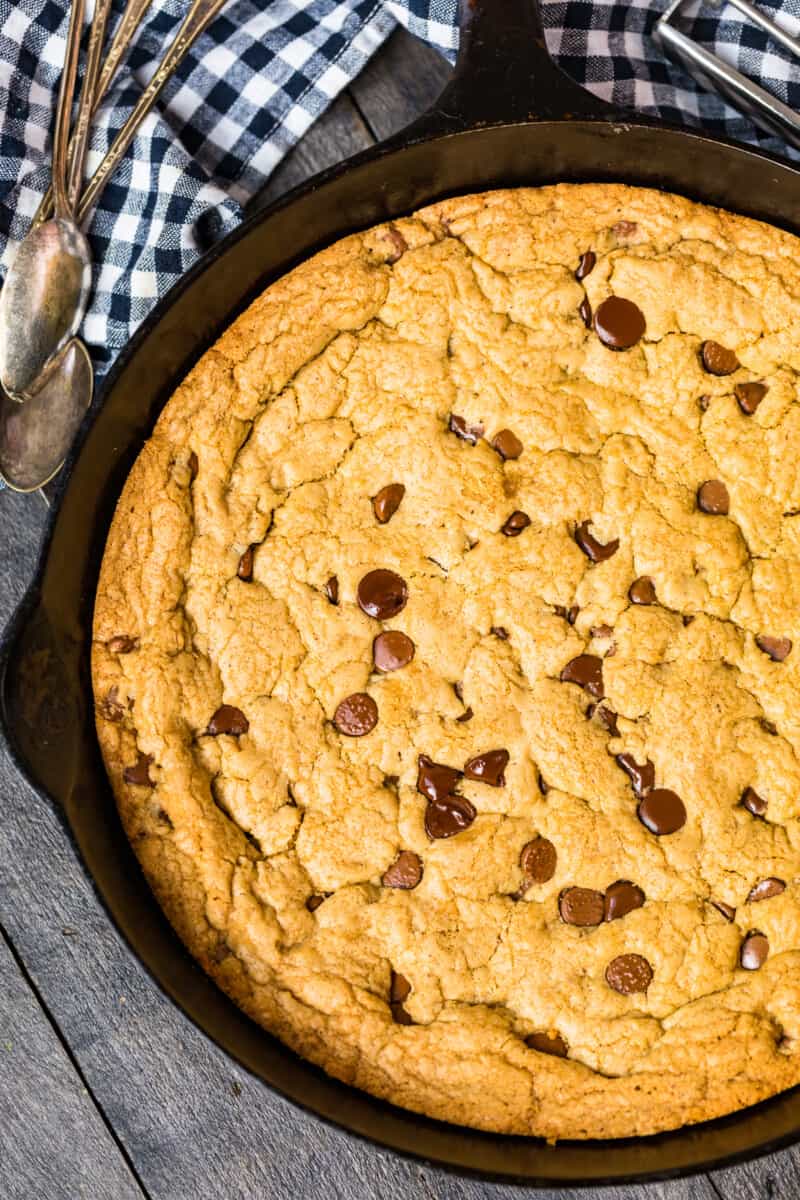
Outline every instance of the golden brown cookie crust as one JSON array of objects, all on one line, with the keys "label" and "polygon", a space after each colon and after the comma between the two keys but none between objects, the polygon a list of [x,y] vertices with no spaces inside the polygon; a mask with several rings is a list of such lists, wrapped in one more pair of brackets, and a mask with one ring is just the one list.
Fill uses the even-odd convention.
[{"label": "golden brown cookie crust", "polygon": [[[800,244],[786,232],[665,194],[613,185],[560,186],[457,198],[337,243],[271,286],[198,363],[170,401],[126,482],[108,538],[95,607],[93,669],[100,742],[126,830],[159,901],[192,954],[250,1016],[333,1075],[405,1107],[483,1129],[556,1138],[643,1135],[743,1108],[800,1081],[800,607],[800,406]],[[419,754],[460,769],[473,756],[502,746],[510,754],[502,787],[464,778],[457,787],[478,817],[455,837],[428,839],[425,799],[416,788]],[[678,831],[659,837],[644,825],[620,753],[654,765],[655,787],[678,795],[687,817]],[[646,320],[645,336],[627,351],[610,350],[578,314],[614,295],[633,301]],[[375,568],[395,570],[408,584],[407,606],[385,623],[366,616],[355,601],[359,580]],[[620,879],[636,884],[646,901],[616,920],[578,926],[561,917],[599,913],[598,899]],[[344,737],[331,721],[341,700],[359,692],[373,697],[379,722],[366,737]],[[389,628],[409,635],[415,657],[398,671],[373,671],[373,638]],[[622,955],[643,958],[653,975],[646,992],[620,994],[609,965]],[[552,877],[533,883],[519,866],[522,848],[541,837],[557,851]],[[561,673],[582,653],[600,660],[604,703]],[[418,856],[423,876],[414,888],[381,884],[401,850]],[[742,942],[754,929],[767,936],[768,956],[757,970],[741,968]],[[728,514],[703,512],[697,490],[710,480],[726,485]],[[207,732],[222,704],[237,708],[247,732]],[[585,521],[592,538],[617,552],[593,563],[575,539]],[[377,493],[399,482],[406,490],[386,522]],[[656,603],[630,602],[634,580],[653,580]],[[713,373],[716,360],[712,342],[736,355],[733,374]],[[473,444],[451,431],[451,414],[484,431]],[[767,878],[786,883],[776,895],[749,901],[750,889]],[[537,1034],[568,1051],[563,1058],[525,1043]],[[530,519],[513,537],[500,532],[514,511]],[[401,1009],[390,992],[395,975],[411,984]],[[580,282],[573,273],[589,249],[597,262]],[[740,803],[751,787],[765,814]]]}]

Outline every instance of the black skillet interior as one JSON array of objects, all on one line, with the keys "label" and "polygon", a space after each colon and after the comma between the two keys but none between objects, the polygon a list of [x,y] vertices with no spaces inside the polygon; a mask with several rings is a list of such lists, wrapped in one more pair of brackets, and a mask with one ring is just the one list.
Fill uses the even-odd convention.
[{"label": "black skillet interior", "polygon": [[459,1170],[543,1185],[632,1181],[697,1171],[766,1152],[800,1138],[800,1092],[787,1093],[741,1114],[657,1137],[610,1142],[565,1142],[551,1148],[539,1140],[486,1135],[429,1120],[372,1099],[331,1079],[297,1057],[247,1019],[194,964],[162,917],[121,831],[94,735],[89,655],[93,595],[107,529],[124,479],[164,403],[191,365],[253,295],[299,260],[346,233],[410,211],[442,196],[508,185],[607,180],[661,187],[799,231],[800,172],[771,157],[638,119],[629,122],[567,80],[550,62],[533,0],[462,0],[462,49],[453,82],[431,112],[398,138],[318,177],[272,209],[253,218],[211,252],[154,311],[123,354],[107,383],[104,400],[68,466],[35,582],[6,631],[0,655],[0,712],[11,749],[30,781],[58,807],[103,901],[131,946],[162,987],[204,1031],[242,1063],[293,1101],[363,1137]]}]

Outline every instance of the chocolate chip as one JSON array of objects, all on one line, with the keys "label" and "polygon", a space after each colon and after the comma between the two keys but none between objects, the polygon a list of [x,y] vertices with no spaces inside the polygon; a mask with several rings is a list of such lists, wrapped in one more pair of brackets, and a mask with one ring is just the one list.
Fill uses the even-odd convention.
[{"label": "chocolate chip", "polygon": [[430,801],[435,802],[445,798],[454,792],[462,776],[462,771],[444,764],[435,763],[427,755],[419,755],[418,760],[418,767],[417,790]]},{"label": "chocolate chip", "polygon": [[396,860],[385,872],[382,877],[382,883],[384,887],[408,890],[414,889],[421,881],[423,873],[423,866],[420,857],[412,851],[402,850]]},{"label": "chocolate chip", "polygon": [[767,809],[767,801],[760,796],[752,787],[747,787],[743,793],[740,802],[752,815],[762,818],[766,815]]},{"label": "chocolate chip", "polygon": [[590,329],[592,324],[592,311],[590,301],[585,295],[578,309],[578,313],[587,329]]},{"label": "chocolate chip", "polygon": [[405,581],[393,571],[385,569],[377,569],[367,573],[358,584],[357,597],[359,606],[366,615],[381,620],[389,619],[399,614],[405,606],[408,598],[408,590]]},{"label": "chocolate chip", "polygon": [[621,880],[614,883],[607,888],[604,899],[604,919],[608,922],[621,918],[644,905],[645,897],[643,890],[632,882]]},{"label": "chocolate chip", "polygon": [[515,510],[509,517],[501,528],[501,532],[508,537],[518,537],[531,523],[531,519],[523,511]]},{"label": "chocolate chip", "polygon": [[138,648],[139,642],[138,638],[121,635],[117,635],[109,640],[107,644],[108,650],[114,654],[120,655],[129,653]]},{"label": "chocolate chip", "polygon": [[403,1007],[403,1003],[411,993],[411,985],[405,977],[392,970],[390,980],[389,1002],[394,1022],[403,1025],[413,1025],[413,1020]]},{"label": "chocolate chip", "polygon": [[526,1046],[539,1052],[559,1057],[566,1057],[568,1053],[568,1047],[566,1041],[558,1034],[553,1034],[542,1032],[538,1032],[528,1036],[524,1039]]},{"label": "chocolate chip", "polygon": [[391,224],[386,230],[387,236],[392,245],[392,250],[386,257],[385,261],[388,265],[392,265],[399,260],[408,248],[408,244],[400,232]]},{"label": "chocolate chip", "polygon": [[792,648],[792,641],[788,638],[759,635],[755,638],[756,644],[761,651],[767,655],[775,662],[783,662],[788,656]]},{"label": "chocolate chip", "polygon": [[691,614],[683,614],[681,619],[684,627],[687,627],[693,623],[696,619],[695,615]]},{"label": "chocolate chip", "polygon": [[645,333],[646,325],[644,314],[633,302],[618,296],[610,296],[599,305],[594,317],[594,328],[602,343],[612,350],[626,350],[634,346]]},{"label": "chocolate chip", "polygon": [[124,716],[124,710],[122,706],[119,702],[119,696],[118,687],[112,687],[104,698],[98,702],[98,710],[103,717],[107,720],[116,723],[121,722]]},{"label": "chocolate chip", "polygon": [[194,451],[189,453],[188,464],[190,479],[192,482],[197,476],[199,469],[198,457]]},{"label": "chocolate chip", "polygon": [[554,610],[555,614],[567,621],[569,625],[574,625],[576,619],[579,614],[580,610],[579,606],[575,605],[568,608],[560,605],[555,605]]},{"label": "chocolate chip", "polygon": [[770,877],[762,880],[755,884],[750,891],[747,897],[747,903],[753,903],[774,897],[784,892],[787,886],[784,881],[775,877]]},{"label": "chocolate chip", "polygon": [[658,836],[670,835],[682,828],[686,820],[686,812],[684,804],[678,795],[669,789],[653,789],[640,801],[637,812],[640,820],[650,832]]},{"label": "chocolate chip", "polygon": [[405,486],[400,483],[391,483],[382,488],[372,499],[373,510],[378,523],[386,524],[397,510],[405,494]]},{"label": "chocolate chip", "polygon": [[631,585],[628,592],[629,598],[633,604],[642,605],[653,605],[657,600],[655,586],[651,577],[647,576],[643,576],[636,579]]},{"label": "chocolate chip", "polygon": [[502,429],[494,438],[492,444],[493,447],[503,460],[514,460],[519,458],[523,451],[523,445],[519,438],[509,429]]},{"label": "chocolate chip", "polygon": [[213,715],[210,720],[206,731],[209,735],[216,736],[223,734],[228,734],[234,736],[241,736],[249,731],[249,722],[241,710],[231,705],[223,704]]},{"label": "chocolate chip", "polygon": [[740,949],[739,963],[743,969],[751,971],[759,969],[767,959],[769,952],[769,942],[767,937],[759,931],[755,930],[749,932],[743,940]]},{"label": "chocolate chip", "polygon": [[477,814],[475,808],[466,798],[455,795],[449,795],[435,802],[429,801],[425,814],[425,830],[430,839],[443,839],[451,837],[466,829],[473,823]]},{"label": "chocolate chip", "polygon": [[766,718],[764,717],[759,717],[759,722],[762,728],[769,734],[773,736],[777,736],[778,732],[777,726]]},{"label": "chocolate chip", "polygon": [[237,568],[237,575],[240,580],[247,582],[252,581],[253,571],[255,544],[250,544],[241,556]]},{"label": "chocolate chip", "polygon": [[698,399],[698,404],[702,412],[706,412],[710,407],[712,399],[711,395],[703,394]]},{"label": "chocolate chip", "polygon": [[733,922],[736,914],[736,909],[724,902],[712,899],[708,902],[729,922]]},{"label": "chocolate chip", "polygon": [[325,585],[325,593],[329,602],[333,605],[338,605],[339,601],[339,584],[337,576],[333,575],[328,580]]},{"label": "chocolate chip", "polygon": [[605,561],[614,555],[619,547],[619,539],[615,539],[604,545],[595,539],[589,532],[591,521],[587,520],[578,525],[574,533],[575,540],[579,547],[593,563]]},{"label": "chocolate chip", "polygon": [[411,638],[401,631],[391,630],[380,633],[373,641],[373,658],[376,669],[382,672],[390,672],[405,667],[412,661],[415,651],[415,646]]},{"label": "chocolate chip", "polygon": [[605,972],[605,978],[610,987],[624,995],[646,992],[653,978],[653,971],[647,959],[637,954],[624,954],[613,959],[608,965]]},{"label": "chocolate chip", "polygon": [[397,1024],[405,1026],[411,1026],[414,1022],[410,1015],[401,1004],[390,1004],[393,1021]]},{"label": "chocolate chip", "polygon": [[600,704],[596,705],[590,705],[586,715],[590,718],[596,714],[598,719],[609,734],[614,737],[619,736],[618,719],[618,714],[605,705]]},{"label": "chocolate chip", "polygon": [[561,681],[574,683],[599,699],[604,696],[604,689],[602,673],[603,660],[595,655],[582,654],[572,660],[561,670],[560,677]]},{"label": "chocolate chip", "polygon": [[748,416],[753,415],[768,391],[768,386],[760,382],[738,383],[734,389],[734,393],[742,412]]},{"label": "chocolate chip", "polygon": [[570,925],[582,927],[596,926],[602,923],[604,915],[604,898],[601,892],[590,889],[578,887],[571,887],[562,892],[559,898],[559,911],[562,921]]},{"label": "chocolate chip", "polygon": [[505,786],[505,780],[504,771],[509,761],[509,752],[505,749],[496,749],[470,758],[464,766],[464,776],[470,780],[482,782],[494,787],[500,787]]},{"label": "chocolate chip", "polygon": [[484,428],[482,424],[471,425],[462,417],[451,413],[448,424],[450,431],[460,438],[473,445],[484,435]]},{"label": "chocolate chip", "polygon": [[526,878],[534,883],[544,883],[549,881],[555,873],[557,861],[557,853],[554,845],[548,838],[537,836],[526,844],[520,853],[519,864]]},{"label": "chocolate chip", "polygon": [[355,693],[342,700],[336,708],[333,719],[333,724],[339,732],[348,737],[361,737],[370,733],[376,726],[378,719],[378,710],[377,705],[373,698],[366,693]]},{"label": "chocolate chip", "polygon": [[580,282],[590,274],[596,263],[596,255],[591,249],[582,254],[575,275],[576,280]]},{"label": "chocolate chip", "polygon": [[491,626],[490,633],[501,640],[508,640],[509,634],[505,627],[499,626]]},{"label": "chocolate chip", "polygon": [[731,374],[739,368],[740,364],[735,352],[712,340],[703,341],[700,351],[701,362],[707,372],[716,376],[726,376]]},{"label": "chocolate chip", "polygon": [[547,796],[550,790],[550,786],[546,783],[540,771],[537,775],[537,785],[542,796]]},{"label": "chocolate chip", "polygon": [[638,223],[627,220],[620,220],[611,227],[611,231],[615,238],[622,241],[626,241],[635,237],[638,231]]},{"label": "chocolate chip", "polygon": [[136,763],[124,769],[123,774],[124,781],[131,784],[150,787],[154,786],[154,782],[150,777],[149,772],[149,768],[153,761],[152,756],[139,752]]},{"label": "chocolate chip", "polygon": [[460,716],[456,718],[456,723],[465,723],[472,719],[474,715],[474,712],[471,706],[466,708],[464,712]]},{"label": "chocolate chip", "polygon": [[721,480],[708,480],[697,489],[697,500],[698,508],[703,512],[710,515],[728,515],[730,505],[729,494],[726,486]]},{"label": "chocolate chip", "polygon": [[615,761],[629,776],[633,789],[638,798],[643,796],[653,788],[655,783],[655,771],[654,764],[648,759],[644,765],[637,764],[632,754],[624,753],[616,756]]},{"label": "chocolate chip", "polygon": [[311,894],[306,901],[306,907],[309,912],[314,912],[324,901],[326,897],[321,894]]}]

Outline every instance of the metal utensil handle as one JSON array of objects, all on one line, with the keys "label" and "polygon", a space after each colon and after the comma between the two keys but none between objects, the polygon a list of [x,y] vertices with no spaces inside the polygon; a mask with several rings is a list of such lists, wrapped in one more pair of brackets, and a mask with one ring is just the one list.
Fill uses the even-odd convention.
[{"label": "metal utensil handle", "polygon": [[78,224],[83,221],[128,149],[140,124],[152,108],[166,83],[193,44],[223,7],[227,0],[194,0],[178,32],[122,129],[92,177],[81,199],[77,215]]},{"label": "metal utensil handle", "polygon": [[60,82],[53,142],[52,171],[56,216],[67,217],[72,215],[69,204],[67,183],[69,134],[85,7],[85,0],[74,0],[71,5],[64,65]]},{"label": "metal utensil handle", "polygon": [[96,0],[90,31],[85,70],[82,84],[78,110],[72,135],[69,141],[68,160],[67,201],[72,212],[77,205],[83,180],[83,173],[95,96],[107,23],[113,0]]},{"label": "metal utensil handle", "polygon": [[[118,67],[132,40],[152,0],[128,0],[102,64],[99,78],[96,84],[89,120],[94,115],[108,90]],[[34,228],[49,218],[53,208],[53,190],[51,185],[44,194],[30,226]],[[70,162],[72,161],[75,133],[70,140],[69,148]]]}]

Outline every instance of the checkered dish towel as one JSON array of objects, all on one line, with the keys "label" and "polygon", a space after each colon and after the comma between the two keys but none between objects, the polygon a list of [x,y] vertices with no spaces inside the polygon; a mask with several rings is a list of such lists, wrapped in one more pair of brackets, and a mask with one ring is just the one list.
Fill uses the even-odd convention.
[{"label": "checkered dish towel", "polygon": [[[243,207],[291,147],[364,66],[398,22],[454,60],[457,45],[456,0],[231,0],[193,49],[144,125],[93,214],[88,231],[95,265],[93,299],[82,330],[101,375],[155,303],[207,247],[209,240],[230,230],[242,219]],[[700,92],[680,69],[666,62],[651,37],[652,27],[669,0],[541,0],[548,45],[564,69],[596,94],[625,106],[787,152],[784,144],[763,134],[715,97]],[[67,0],[0,0],[0,267],[5,271],[49,181],[48,163],[55,97],[64,56]],[[691,34],[749,75],[758,77],[788,105],[800,109],[800,73],[780,47],[771,44],[731,6],[699,8],[689,27]],[[88,168],[93,170],[124,121],[185,12],[188,0],[156,0],[94,124]],[[800,0],[758,0],[794,34],[800,33]],[[115,0],[112,29],[124,5]]]}]

